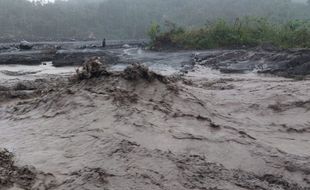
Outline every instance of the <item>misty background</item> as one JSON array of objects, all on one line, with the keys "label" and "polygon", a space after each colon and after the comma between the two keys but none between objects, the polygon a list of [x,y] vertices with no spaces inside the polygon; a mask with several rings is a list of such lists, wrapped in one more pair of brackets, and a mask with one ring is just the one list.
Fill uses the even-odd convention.
[{"label": "misty background", "polygon": [[168,21],[187,28],[197,28],[221,18],[233,22],[236,18],[246,16],[261,17],[265,17],[272,22],[279,23],[283,23],[293,19],[298,19],[309,20],[310,16],[310,1],[304,0],[196,0],[69,0],[65,1],[59,0],[54,1],[0,0],[0,41],[16,41],[24,39],[29,40],[64,40],[77,39],[82,40],[107,38],[108,39],[135,39],[146,38],[146,32],[149,28],[152,22],[163,24]]}]

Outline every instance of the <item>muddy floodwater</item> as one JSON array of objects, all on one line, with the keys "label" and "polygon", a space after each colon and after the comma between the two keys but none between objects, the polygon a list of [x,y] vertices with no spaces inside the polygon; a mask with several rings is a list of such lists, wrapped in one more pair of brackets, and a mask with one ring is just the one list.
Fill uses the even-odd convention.
[{"label": "muddy floodwater", "polygon": [[[46,189],[65,190],[69,189],[114,190],[295,190],[310,190],[310,81],[307,73],[297,77],[282,77],[287,74],[296,76],[308,66],[305,60],[298,68],[289,67],[290,73],[284,72],[283,68],[288,57],[300,60],[296,53],[291,54],[262,52],[223,50],[201,51],[152,52],[136,48],[107,49],[106,52],[117,57],[113,64],[105,63],[107,71],[100,76],[79,81],[71,80],[77,66],[55,67],[50,61],[39,65],[0,65],[0,96],[0,189]],[[138,68],[125,69],[133,63],[141,63],[149,67],[149,72]],[[280,64],[275,68],[271,61],[276,61]]]}]

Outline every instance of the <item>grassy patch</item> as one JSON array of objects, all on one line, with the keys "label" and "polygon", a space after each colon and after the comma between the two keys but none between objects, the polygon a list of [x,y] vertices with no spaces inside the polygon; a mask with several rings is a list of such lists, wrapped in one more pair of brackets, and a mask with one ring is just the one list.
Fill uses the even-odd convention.
[{"label": "grassy patch", "polygon": [[152,41],[151,46],[152,49],[167,49],[171,48],[186,49],[203,49],[227,47],[255,46],[267,43],[283,48],[310,48],[310,22],[302,20],[293,20],[283,24],[277,24],[269,22],[266,18],[261,18],[245,17],[241,19],[236,19],[234,23],[229,23],[222,19],[220,19],[215,22],[208,24],[201,28],[195,29],[186,29],[179,27],[171,23],[167,23],[165,27],[161,27],[155,23],[153,23],[149,31],[149,35]]}]

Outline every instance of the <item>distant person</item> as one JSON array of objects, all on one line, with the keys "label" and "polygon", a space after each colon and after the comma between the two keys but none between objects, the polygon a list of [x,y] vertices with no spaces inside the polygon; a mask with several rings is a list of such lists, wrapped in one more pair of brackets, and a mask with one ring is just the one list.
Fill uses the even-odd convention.
[{"label": "distant person", "polygon": [[106,46],[106,39],[104,38],[102,42],[102,47],[105,48]]}]

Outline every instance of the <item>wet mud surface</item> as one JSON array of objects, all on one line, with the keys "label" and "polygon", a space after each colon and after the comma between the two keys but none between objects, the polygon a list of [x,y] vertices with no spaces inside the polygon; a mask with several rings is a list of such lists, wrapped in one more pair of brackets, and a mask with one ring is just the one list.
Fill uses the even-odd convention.
[{"label": "wet mud surface", "polygon": [[31,43],[31,47],[29,49],[25,50],[19,48],[19,44],[14,43],[0,44],[0,65],[12,65],[16,64],[25,65],[39,65],[43,62],[51,62],[55,67],[74,66],[82,65],[86,60],[94,56],[98,56],[105,57],[112,65],[117,60],[115,56],[111,55],[108,50],[113,49],[119,49],[123,47],[141,47],[145,46],[145,40],[139,40],[115,41],[109,40],[106,47],[101,47],[101,42],[99,41],[79,42],[81,41],[73,42],[43,42]]},{"label": "wet mud surface", "polygon": [[[271,190],[310,190],[310,79],[298,80],[272,76],[265,76],[250,72],[243,74],[224,73],[201,64],[192,64],[191,52],[184,52],[179,59],[174,66],[156,70],[172,60],[160,53],[150,55],[140,54],[132,59],[132,54],[124,54],[118,58],[144,61],[152,69],[136,64],[128,67],[124,62],[121,70],[115,69],[115,65],[105,65],[106,72],[100,71],[100,75],[89,75],[85,78],[76,78],[60,75],[46,75],[41,82],[19,85],[15,87],[17,79],[8,83],[13,85],[11,91],[25,90],[41,91],[25,98],[7,97],[0,104],[0,146],[9,150],[0,151],[0,189],[93,189],[120,190],[132,189],[195,190],[250,190],[254,189]],[[190,60],[186,66],[186,60]]]},{"label": "wet mud surface", "polygon": [[310,74],[310,50],[306,50],[300,49],[301,50],[272,51],[268,51],[261,49],[257,48],[252,50],[225,50],[204,52],[196,54],[194,58],[195,63],[202,65],[208,66],[214,69],[218,69],[223,73],[243,73],[255,71],[259,73],[265,73],[272,74],[285,77],[304,76]]},{"label": "wet mud surface", "polygon": [[55,179],[53,175],[37,171],[34,167],[28,166],[16,166],[15,163],[14,156],[12,153],[5,149],[1,149],[0,152],[0,188],[3,189],[10,189],[10,188],[30,190],[31,189],[48,189],[55,185]]}]

